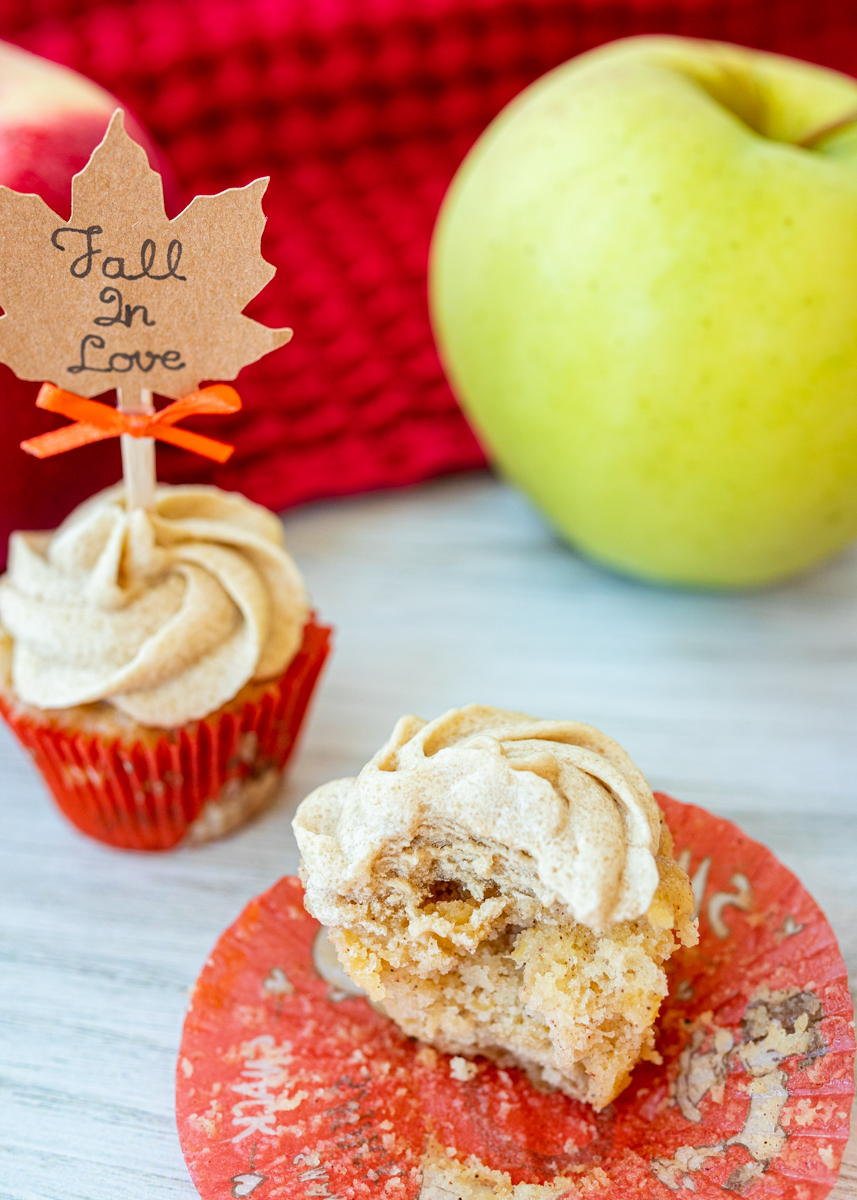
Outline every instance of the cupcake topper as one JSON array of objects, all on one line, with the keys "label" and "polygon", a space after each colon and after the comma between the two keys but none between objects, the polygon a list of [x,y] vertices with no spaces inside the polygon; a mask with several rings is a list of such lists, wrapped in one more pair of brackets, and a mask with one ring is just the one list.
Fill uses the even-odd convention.
[{"label": "cupcake topper", "polygon": [[[270,281],[276,270],[261,257],[260,242],[265,220],[261,205],[267,178],[212,196],[199,196],[172,221],[165,214],[161,176],[150,168],[145,151],[125,132],[122,111],[118,110],[86,167],[73,178],[71,218],[65,222],[38,196],[0,187],[0,335],[0,358],[24,380],[46,380],[36,404],[74,419],[76,423],[25,441],[21,448],[40,458],[98,440],[121,435],[127,507],[152,507],[155,486],[154,439],[163,440],[222,462],[233,452],[227,444],[176,428],[176,421],[193,414],[236,412],[242,404],[234,389],[222,384],[198,390],[201,379],[234,379],[242,367],[291,340],[292,330],[268,328],[242,315],[242,308]],[[86,399],[116,389],[117,407]],[[177,401],[156,413],[152,401],[153,391]]]}]

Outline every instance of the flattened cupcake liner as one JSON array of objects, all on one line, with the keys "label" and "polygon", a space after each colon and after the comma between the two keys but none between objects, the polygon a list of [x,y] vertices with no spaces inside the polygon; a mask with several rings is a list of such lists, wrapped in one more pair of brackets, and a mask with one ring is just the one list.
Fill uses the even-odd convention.
[{"label": "flattened cupcake liner", "polygon": [[177,1071],[177,1121],[186,1161],[203,1200],[225,1197],[349,1200],[449,1200],[546,1200],[583,1195],[599,1200],[667,1199],[678,1192],[712,1200],[736,1193],[758,1200],[821,1200],[833,1187],[848,1134],[854,1083],[853,1007],[834,934],[817,905],[788,869],[729,822],[658,794],[680,857],[692,880],[700,921],[700,945],[678,951],[669,962],[670,992],[658,1019],[658,1049],[664,1062],[639,1064],[627,1089],[600,1114],[558,1092],[536,1091],[523,1072],[480,1059],[451,1058],[404,1036],[390,1020],[334,978],[324,963],[325,934],[304,909],[300,881],[287,877],[251,904],[219,941],[196,985],[185,1024]]},{"label": "flattened cupcake liner", "polygon": [[40,771],[61,810],[78,829],[97,840],[125,849],[166,850],[188,836],[198,841],[225,831],[259,808],[273,795],[280,774],[293,750],[319,673],[328,654],[331,630],[309,621],[298,653],[281,676],[261,688],[243,706],[227,707],[175,731],[166,732],[150,743],[103,737],[58,726],[47,714],[43,720],[31,709],[17,709],[0,694],[0,711]]}]

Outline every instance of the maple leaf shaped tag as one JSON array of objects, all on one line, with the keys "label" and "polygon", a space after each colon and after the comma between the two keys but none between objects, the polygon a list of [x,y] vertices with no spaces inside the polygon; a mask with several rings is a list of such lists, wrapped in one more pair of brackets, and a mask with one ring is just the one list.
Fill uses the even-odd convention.
[{"label": "maple leaf shaped tag", "polygon": [[125,131],[122,110],[116,110],[103,140],[72,184],[72,211],[69,221],[57,216],[40,197],[0,186],[0,302],[6,314],[0,320],[0,358],[22,379],[50,382],[79,396],[91,397],[117,387],[127,396],[149,390],[176,400],[195,390],[203,379],[233,380],[242,367],[291,340],[292,330],[269,328],[242,315],[242,310],[276,272],[261,256],[260,245],[265,219],[261,205],[268,179],[193,200],[173,221],[165,215],[161,177],[150,168],[145,152]]}]

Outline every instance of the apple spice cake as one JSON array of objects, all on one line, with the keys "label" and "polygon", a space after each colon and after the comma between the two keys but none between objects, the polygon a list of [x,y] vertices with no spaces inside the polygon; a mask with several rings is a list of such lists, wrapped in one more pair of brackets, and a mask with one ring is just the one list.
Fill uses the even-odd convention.
[{"label": "apple spice cake", "polygon": [[591,726],[571,721],[540,720],[515,712],[471,704],[429,722],[407,715],[358,777],[329,782],[304,799],[294,820],[308,911],[326,926],[345,971],[405,1032],[448,1054],[489,1058],[524,1068],[537,1086],[551,1086],[601,1109],[623,1090],[638,1060],[658,1061],[653,1026],[668,986],[663,964],[678,947],[698,941],[691,884],[673,857],[671,837],[646,780],[619,745]]}]

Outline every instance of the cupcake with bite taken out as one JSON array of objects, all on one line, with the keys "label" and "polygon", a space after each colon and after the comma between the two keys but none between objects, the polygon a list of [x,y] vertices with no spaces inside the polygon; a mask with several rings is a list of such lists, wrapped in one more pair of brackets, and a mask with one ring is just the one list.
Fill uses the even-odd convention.
[{"label": "cupcake with bite taken out", "polygon": [[344,971],[409,1035],[453,1056],[483,1056],[524,1069],[539,1087],[556,1088],[601,1110],[623,1090],[637,1061],[661,1061],[655,1048],[655,1022],[667,989],[666,962],[681,944],[692,947],[698,941],[691,884],[674,856],[671,835],[646,780],[620,745],[591,726],[569,720],[543,720],[487,706],[471,705],[429,721],[403,716],[389,740],[357,776],[321,786],[301,803],[294,821],[307,910],[327,927]]}]

